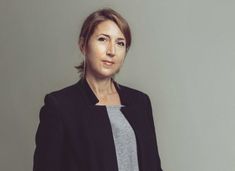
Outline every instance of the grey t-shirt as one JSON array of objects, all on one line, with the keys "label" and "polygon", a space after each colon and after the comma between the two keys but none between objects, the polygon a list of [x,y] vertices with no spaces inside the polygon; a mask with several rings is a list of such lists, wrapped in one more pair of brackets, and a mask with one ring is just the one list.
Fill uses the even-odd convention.
[{"label": "grey t-shirt", "polygon": [[111,125],[115,144],[116,153],[119,171],[139,171],[138,163],[137,150],[136,139],[135,134],[131,126],[123,114],[120,110],[121,107],[125,107],[122,105],[117,105],[113,106],[106,106],[106,107]]}]

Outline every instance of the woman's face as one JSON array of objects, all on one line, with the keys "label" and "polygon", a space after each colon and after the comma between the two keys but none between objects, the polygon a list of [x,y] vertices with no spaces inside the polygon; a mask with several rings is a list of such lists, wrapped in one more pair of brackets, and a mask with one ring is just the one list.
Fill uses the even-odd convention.
[{"label": "woman's face", "polygon": [[94,31],[89,40],[86,48],[82,50],[82,51],[86,58],[86,74],[88,74],[94,76],[98,78],[106,78],[111,77],[117,73],[123,64],[126,53],[126,42],[125,38],[123,34],[116,24],[112,21],[111,20],[107,20],[97,25],[96,29]]}]

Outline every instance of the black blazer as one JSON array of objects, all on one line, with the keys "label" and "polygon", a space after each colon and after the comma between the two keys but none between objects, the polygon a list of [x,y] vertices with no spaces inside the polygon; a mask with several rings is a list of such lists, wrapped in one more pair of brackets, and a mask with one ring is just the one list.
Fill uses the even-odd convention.
[{"label": "black blazer", "polygon": [[[105,106],[100,106],[94,105],[99,101],[85,79],[81,79],[75,84],[71,86],[49,94],[45,96],[45,103],[40,112],[40,121],[36,135],[36,148],[34,154],[33,170],[36,171],[118,171],[117,161],[113,137],[111,127]],[[121,103],[126,106],[121,109],[124,115],[127,119],[134,130],[136,136],[139,167],[139,171],[162,171],[158,151],[155,131],[150,100],[147,95],[139,91],[121,85],[114,81],[115,86],[120,97]]]}]

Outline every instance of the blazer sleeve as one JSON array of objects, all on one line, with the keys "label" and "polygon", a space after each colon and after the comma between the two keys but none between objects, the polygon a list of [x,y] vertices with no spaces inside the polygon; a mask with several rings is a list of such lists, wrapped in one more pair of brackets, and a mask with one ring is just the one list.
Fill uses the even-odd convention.
[{"label": "blazer sleeve", "polygon": [[60,113],[57,108],[56,105],[55,101],[51,95],[46,95],[44,101],[45,105],[41,108],[39,116],[40,116],[40,122],[37,130],[36,137],[36,146],[34,154],[33,171],[60,171],[61,167],[60,165],[61,163],[62,150],[63,138],[63,133],[62,120],[60,114]]},{"label": "blazer sleeve", "polygon": [[157,161],[156,161],[158,166],[159,166],[158,170],[161,171],[163,171],[161,167],[161,163],[160,159],[159,154],[157,143],[157,139],[156,132],[153,115],[152,111],[152,107],[150,99],[148,95],[146,93],[145,95],[146,99],[147,113],[149,120],[150,126],[151,126],[154,144],[155,152],[157,153],[155,153]]}]

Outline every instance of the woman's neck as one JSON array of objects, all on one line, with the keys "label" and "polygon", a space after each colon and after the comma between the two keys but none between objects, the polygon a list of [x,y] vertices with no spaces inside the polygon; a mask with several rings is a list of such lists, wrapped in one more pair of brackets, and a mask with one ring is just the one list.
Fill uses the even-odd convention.
[{"label": "woman's neck", "polygon": [[85,78],[87,81],[90,87],[94,93],[98,98],[101,97],[101,98],[108,95],[115,93],[116,93],[115,87],[114,87],[112,79],[110,78],[101,79],[87,75]]}]

